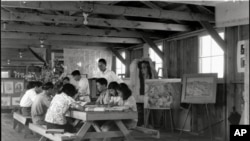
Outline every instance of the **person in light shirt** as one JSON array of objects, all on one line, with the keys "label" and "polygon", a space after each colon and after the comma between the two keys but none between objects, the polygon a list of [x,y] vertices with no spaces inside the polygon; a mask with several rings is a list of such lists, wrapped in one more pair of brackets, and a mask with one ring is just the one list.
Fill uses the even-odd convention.
[{"label": "person in light shirt", "polygon": [[90,91],[88,79],[86,78],[81,77],[80,72],[79,70],[76,70],[71,73],[73,77],[76,82],[75,86],[78,92],[75,97],[76,100],[78,100],[86,102],[90,102]]},{"label": "person in light shirt", "polygon": [[107,65],[106,60],[102,58],[103,59],[99,59],[98,64],[99,70],[101,70],[97,72],[95,77],[98,78],[105,78],[108,82],[108,84],[113,81],[114,81],[118,83],[122,83],[123,81],[112,71],[107,69],[106,66]]},{"label": "person in light shirt", "polygon": [[36,81],[38,82],[34,82],[34,88],[27,90],[23,96],[20,102],[20,104],[22,115],[27,116],[31,116],[31,108],[32,104],[35,99],[37,95],[38,94],[42,92],[42,82]]},{"label": "person in light shirt", "polygon": [[46,113],[52,99],[52,95],[54,95],[53,87],[54,87],[53,83],[52,82],[48,82],[42,86],[43,92],[41,94],[37,95],[33,103],[32,104],[31,108],[31,112],[32,122],[35,124],[44,125],[46,124],[44,120],[45,116]]}]

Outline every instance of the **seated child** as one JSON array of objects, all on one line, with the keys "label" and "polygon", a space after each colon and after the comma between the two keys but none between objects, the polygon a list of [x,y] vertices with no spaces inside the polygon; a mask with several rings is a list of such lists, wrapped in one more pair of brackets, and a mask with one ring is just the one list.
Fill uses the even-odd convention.
[{"label": "seated child", "polygon": [[47,126],[48,129],[64,129],[64,131],[73,133],[74,132],[75,132],[73,127],[67,120],[65,116],[66,112],[68,111],[70,107],[81,110],[83,110],[83,106],[82,108],[79,104],[77,104],[73,98],[77,92],[75,88],[72,84],[65,84],[63,86],[60,94],[56,94],[52,100],[50,106],[47,111],[45,118],[45,119]]},{"label": "seated child", "polygon": [[[118,94],[121,98],[121,99],[118,103],[119,106],[124,106],[129,108],[129,110],[137,112],[136,101],[131,91],[125,83],[121,83],[117,89]],[[112,130],[114,130],[116,127],[114,123],[115,122],[108,121],[101,126],[101,130],[104,132]],[[129,120],[123,120],[123,122],[128,129],[131,129],[136,127],[137,125],[138,119],[133,119]]]},{"label": "seated child", "polygon": [[117,82],[113,81],[114,82],[110,82],[108,86],[109,96],[110,94],[110,99],[109,104],[113,106],[114,105],[118,105],[118,102],[122,99],[120,98],[122,97],[118,96],[117,89],[119,86],[119,84]]},{"label": "seated child", "polygon": [[38,124],[42,125],[45,124],[44,117],[45,119],[45,115],[52,99],[53,91],[53,87],[54,87],[53,83],[49,82],[48,82],[42,87],[43,91],[41,94],[37,95],[31,107],[31,112],[32,120],[34,124]]},{"label": "seated child", "polygon": [[107,83],[108,83],[106,79],[104,78],[98,78],[96,81],[98,91],[100,92],[100,95],[96,101],[96,104],[102,104],[100,105],[108,104],[110,100],[110,98],[107,88]]}]

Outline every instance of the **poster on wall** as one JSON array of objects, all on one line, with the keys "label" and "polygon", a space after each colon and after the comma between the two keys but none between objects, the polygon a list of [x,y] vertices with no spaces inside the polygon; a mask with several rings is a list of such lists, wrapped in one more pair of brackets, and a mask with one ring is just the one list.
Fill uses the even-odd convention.
[{"label": "poster on wall", "polygon": [[3,86],[3,84],[4,86],[3,81],[1,81],[1,94],[5,93],[4,92],[3,89],[4,91],[3,87],[4,88]]},{"label": "poster on wall", "polygon": [[244,40],[240,41],[238,41],[237,48],[237,68],[238,72],[242,72],[242,74],[245,70],[245,58],[246,60],[245,55],[246,41]]},{"label": "poster on wall", "polygon": [[14,86],[13,81],[5,81],[4,84],[4,88],[5,94],[13,94],[14,92],[14,88],[13,84]]},{"label": "poster on wall", "polygon": [[10,102],[10,97],[1,97],[1,106],[10,106],[11,102],[10,104],[11,100]]},{"label": "poster on wall", "polygon": [[12,106],[18,106],[20,102],[20,97],[12,97]]},{"label": "poster on wall", "polygon": [[24,83],[21,81],[16,81],[15,84],[15,93],[21,93],[24,89]]}]

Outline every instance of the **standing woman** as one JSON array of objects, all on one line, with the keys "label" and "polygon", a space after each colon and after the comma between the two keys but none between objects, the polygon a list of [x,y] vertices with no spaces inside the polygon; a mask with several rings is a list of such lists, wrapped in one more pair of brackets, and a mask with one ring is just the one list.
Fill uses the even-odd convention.
[{"label": "standing woman", "polygon": [[55,95],[51,102],[50,106],[47,111],[45,118],[45,120],[47,124],[47,128],[50,129],[64,129],[64,131],[69,132],[74,132],[73,126],[68,122],[65,115],[67,111],[68,111],[70,107],[73,108],[80,110],[82,110],[82,107],[78,104],[77,104],[73,98],[77,92],[75,88],[72,84],[64,84],[60,94]]}]

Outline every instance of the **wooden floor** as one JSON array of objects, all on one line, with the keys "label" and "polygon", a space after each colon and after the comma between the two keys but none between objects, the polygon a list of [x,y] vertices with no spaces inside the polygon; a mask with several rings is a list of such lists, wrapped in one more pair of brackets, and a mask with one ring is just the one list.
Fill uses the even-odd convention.
[{"label": "wooden floor", "polygon": [[[28,135],[28,136],[25,140],[23,131],[20,133],[19,133],[12,128],[13,124],[13,121],[12,114],[8,113],[2,113],[1,116],[1,140],[4,141],[38,141],[40,137],[36,137],[32,135]],[[133,135],[137,141],[177,141],[178,139],[179,132],[172,133],[169,131],[161,131],[161,135],[160,139],[156,139],[143,136],[140,135],[142,134],[133,134]],[[184,133],[180,141],[210,141],[210,138],[208,137],[203,137],[185,134]],[[213,140],[216,141],[218,140]]]}]

